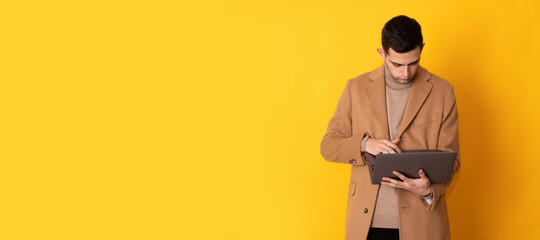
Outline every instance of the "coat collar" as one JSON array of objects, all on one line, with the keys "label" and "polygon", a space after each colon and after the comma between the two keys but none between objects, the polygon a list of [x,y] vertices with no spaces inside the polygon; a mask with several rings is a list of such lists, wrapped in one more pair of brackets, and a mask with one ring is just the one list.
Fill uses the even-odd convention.
[{"label": "coat collar", "polygon": [[[410,124],[425,101],[429,94],[433,86],[427,81],[431,78],[431,74],[427,70],[420,66],[419,67],[412,81],[411,91],[410,92],[403,117],[398,132],[398,138],[400,138],[403,133]],[[379,121],[386,135],[386,139],[389,139],[389,130],[386,103],[386,88],[384,76],[384,64],[372,71],[369,77],[373,80],[367,84],[369,92],[369,96]]]}]

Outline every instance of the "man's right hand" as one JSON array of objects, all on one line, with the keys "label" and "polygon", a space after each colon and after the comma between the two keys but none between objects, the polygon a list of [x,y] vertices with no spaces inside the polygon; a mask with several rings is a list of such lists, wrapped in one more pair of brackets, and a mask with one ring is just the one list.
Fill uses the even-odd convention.
[{"label": "man's right hand", "polygon": [[368,138],[366,141],[365,147],[367,152],[373,155],[376,155],[380,153],[401,153],[401,151],[397,145],[395,145],[399,142],[399,138],[392,141],[390,141],[386,139],[378,139]]}]

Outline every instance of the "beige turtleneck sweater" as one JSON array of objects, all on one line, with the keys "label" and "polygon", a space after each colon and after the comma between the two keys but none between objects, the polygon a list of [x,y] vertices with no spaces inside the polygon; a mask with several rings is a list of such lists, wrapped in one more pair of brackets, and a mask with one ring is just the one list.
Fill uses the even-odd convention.
[{"label": "beige turtleneck sweater", "polygon": [[[411,88],[412,82],[406,83],[407,84],[400,83],[394,79],[385,67],[386,97],[386,102],[390,139],[391,140],[395,140],[398,135],[398,130],[401,123]],[[399,228],[398,214],[397,189],[386,185],[381,185],[378,194],[371,226],[379,228]],[[365,152],[365,143],[369,137],[367,137],[362,140],[361,151]]]}]

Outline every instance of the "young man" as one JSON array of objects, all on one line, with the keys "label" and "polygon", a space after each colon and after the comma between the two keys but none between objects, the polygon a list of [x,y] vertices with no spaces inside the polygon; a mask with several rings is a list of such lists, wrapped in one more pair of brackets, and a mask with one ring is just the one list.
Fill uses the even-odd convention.
[{"label": "young man", "polygon": [[404,150],[436,149],[444,151],[459,152],[454,165],[453,175],[458,171],[460,164],[458,134],[458,118],[453,86],[443,79],[432,74],[419,65],[421,53],[424,46],[420,25],[413,19],[405,16],[397,16],[386,23],[382,31],[382,49],[376,49],[384,63],[374,71],[363,74],[348,81],[321,143],[321,154],[328,161],[352,165],[347,206],[346,240],[371,239],[433,240],[442,239],[449,239],[449,226],[444,193],[449,183],[431,183],[422,171],[418,172],[421,178],[409,179],[397,172],[394,173],[404,181],[384,178],[381,185],[372,185],[364,154],[395,153]]}]

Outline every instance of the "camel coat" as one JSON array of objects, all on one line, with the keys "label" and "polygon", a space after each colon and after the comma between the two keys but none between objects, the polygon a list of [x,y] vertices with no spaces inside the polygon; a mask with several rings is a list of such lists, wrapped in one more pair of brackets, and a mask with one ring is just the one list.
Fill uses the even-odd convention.
[{"label": "camel coat", "polygon": [[[351,169],[346,218],[346,240],[355,240],[366,239],[370,226],[379,189],[379,185],[371,185],[368,168],[364,157],[360,150],[361,139],[367,135],[379,139],[389,139],[385,92],[384,65],[372,71],[361,75],[348,81],[321,143],[321,154],[327,161],[352,165]],[[445,80],[430,73],[426,69],[419,67],[413,81],[410,93],[398,134],[400,141],[397,145],[403,150],[438,149],[444,151],[458,152],[458,156],[455,162],[452,176],[459,170],[460,162],[458,131],[458,117],[453,86]],[[445,195],[445,191],[449,183],[434,183],[431,188],[434,195],[433,201],[430,206],[423,199],[409,191],[398,188],[399,227],[400,239],[405,240],[427,240],[450,239],[450,234]]]}]

